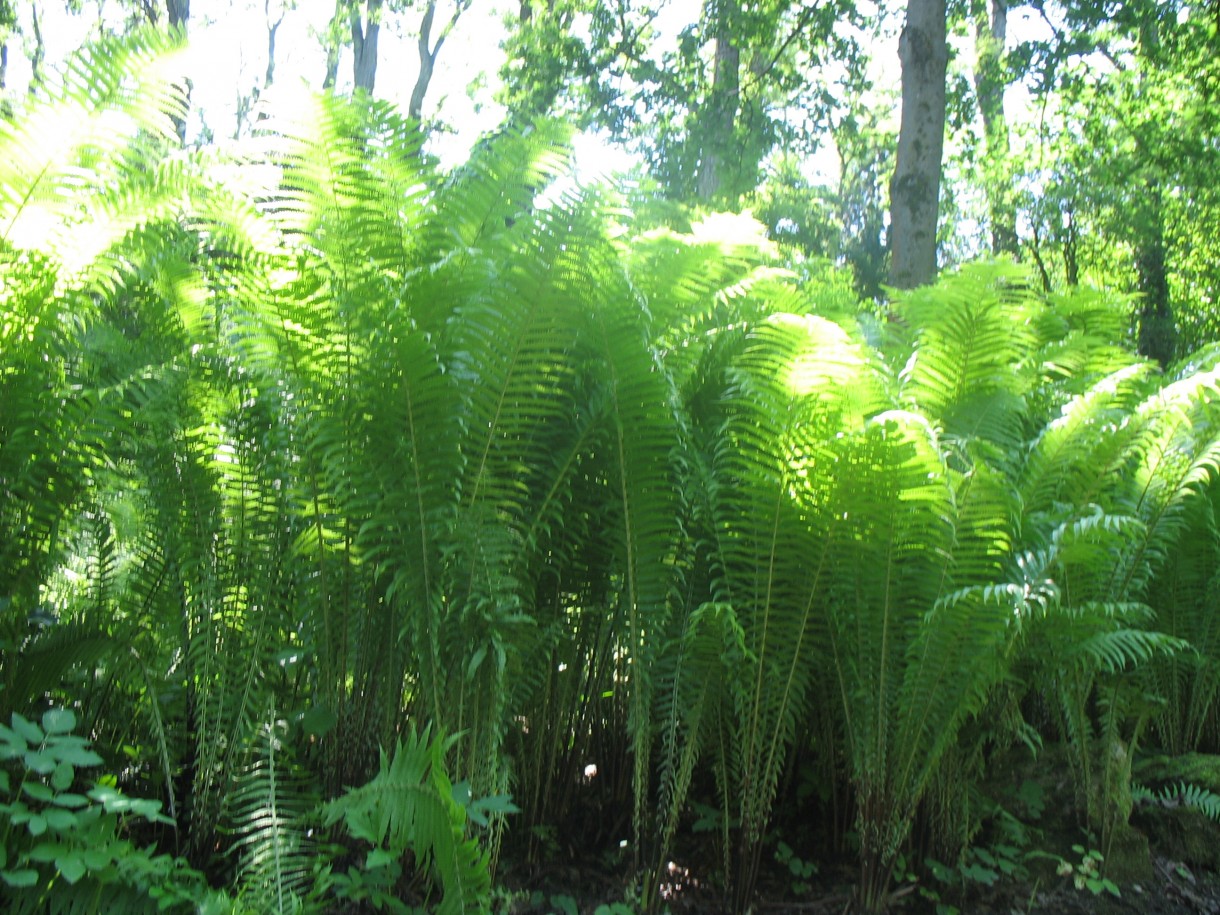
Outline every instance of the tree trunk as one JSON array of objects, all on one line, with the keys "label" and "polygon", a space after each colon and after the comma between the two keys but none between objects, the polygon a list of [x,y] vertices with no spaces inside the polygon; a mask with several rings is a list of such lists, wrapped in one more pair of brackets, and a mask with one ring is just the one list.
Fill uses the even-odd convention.
[{"label": "tree trunk", "polygon": [[420,68],[408,105],[408,115],[418,122],[422,120],[423,103],[434,71],[436,57],[444,40],[444,34],[439,38],[435,49],[430,49],[429,42],[436,9],[436,0],[429,0],[421,24],[417,44]]},{"label": "tree trunk", "polygon": [[[435,44],[431,44],[431,37],[436,11],[436,0],[429,0],[421,23],[417,42],[420,70],[409,101],[408,112],[409,116],[418,122],[422,121],[423,104],[433,75],[437,58],[444,44],[464,11],[468,8],[470,0],[457,0],[452,17],[445,23],[436,39]],[[530,12],[523,6],[522,15]]]},{"label": "tree trunk", "polygon": [[1004,94],[1007,82],[1003,67],[1003,56],[1006,40],[1008,0],[976,0],[975,18],[976,68],[974,74],[974,84],[984,127],[987,159],[985,183],[991,227],[992,254],[1018,254],[1016,211],[1007,164],[1010,145],[1004,103]]},{"label": "tree trunk", "polygon": [[1065,273],[1065,283],[1073,289],[1079,285],[1079,234],[1074,215],[1074,207],[1070,207],[1065,210],[1061,234],[1063,250]]},{"label": "tree trunk", "polygon": [[166,6],[168,19],[170,27],[176,29],[178,28],[185,29],[188,23],[190,14],[190,0],[166,0]]},{"label": "tree trunk", "polygon": [[327,90],[332,89],[336,83],[337,79],[343,31],[343,21],[347,11],[348,0],[336,0],[334,13],[331,18],[324,38],[326,55],[325,71],[323,83],[323,88]]},{"label": "tree trunk", "polygon": [[1135,257],[1138,274],[1139,290],[1142,296],[1139,314],[1138,353],[1166,366],[1174,358],[1176,346],[1176,331],[1171,309],[1164,235],[1164,217],[1160,188],[1149,182],[1147,199],[1147,209],[1136,244]]},{"label": "tree trunk", "polygon": [[353,5],[350,14],[351,29],[354,57],[354,66],[353,71],[355,88],[373,94],[377,67],[378,45],[382,0],[366,0],[366,14],[362,23],[358,5]]},{"label": "tree trunk", "polygon": [[265,13],[267,29],[267,63],[263,86],[264,90],[272,86],[274,81],[275,67],[276,42],[278,30],[284,20],[286,13],[286,9],[281,9],[279,17],[273,21],[271,15],[271,0],[265,0]]},{"label": "tree trunk", "polygon": [[15,10],[4,0],[0,0],[0,117],[9,117],[11,113],[11,107],[8,102],[7,95],[7,77],[9,48],[8,44],[16,25]]},{"label": "tree trunk", "polygon": [[946,109],[945,79],[947,60],[945,0],[908,0],[907,17],[899,42],[899,55],[902,72],[902,108],[896,166],[891,186],[891,284],[899,288],[911,288],[932,282],[936,274],[936,237]]},{"label": "tree trunk", "polygon": [[719,4],[715,4],[715,53],[712,86],[706,109],[696,184],[696,194],[700,201],[711,201],[716,197],[724,183],[723,164],[724,155],[731,147],[740,99],[740,50],[734,43],[734,36],[728,12]]},{"label": "tree trunk", "polygon": [[[1141,355],[1154,359],[1166,367],[1174,358],[1177,342],[1177,334],[1171,307],[1165,240],[1165,229],[1162,187],[1156,177],[1146,179],[1146,193],[1139,198],[1141,205],[1134,208],[1133,235],[1139,288],[1142,298],[1138,319],[1137,349]],[[1146,63],[1154,67],[1160,56],[1160,44],[1158,20],[1151,18],[1143,21],[1139,30],[1139,50]]]},{"label": "tree trunk", "polygon": [[40,23],[38,7],[36,3],[31,3],[31,10],[32,30],[34,41],[34,45],[31,55],[31,78],[28,86],[30,94],[34,93],[42,82],[42,67],[45,57],[45,42]]}]

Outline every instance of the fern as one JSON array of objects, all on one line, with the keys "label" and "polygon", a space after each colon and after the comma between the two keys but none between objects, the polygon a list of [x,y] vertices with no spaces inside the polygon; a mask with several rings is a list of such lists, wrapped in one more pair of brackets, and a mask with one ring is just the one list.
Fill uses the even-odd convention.
[{"label": "fern", "polygon": [[1220,822],[1220,796],[1205,788],[1188,782],[1180,781],[1176,783],[1164,785],[1157,789],[1150,789],[1139,784],[1131,786],[1133,798],[1137,803],[1156,804],[1168,808],[1184,807],[1198,811],[1215,822]]},{"label": "fern", "polygon": [[250,748],[248,761],[235,769],[235,782],[225,797],[226,816],[235,832],[234,849],[239,857],[237,882],[240,896],[250,907],[261,911],[281,913],[298,911],[302,901],[312,888],[315,858],[319,852],[310,838],[310,820],[316,808],[316,800],[300,770],[291,760],[285,724],[271,716]]},{"label": "fern", "polygon": [[452,741],[431,737],[430,727],[417,735],[413,730],[392,754],[382,754],[379,773],[368,783],[323,806],[324,820],[328,825],[343,821],[350,835],[373,846],[369,867],[386,858],[399,860],[412,851],[420,868],[433,874],[443,894],[437,911],[443,915],[482,909],[489,904],[490,881],[488,855],[480,849],[477,840],[465,837],[466,810],[454,799],[453,788],[445,771],[444,757]]},{"label": "fern", "polygon": [[1034,323],[1041,309],[1024,270],[1005,263],[969,266],[933,286],[905,294],[896,305],[899,315],[910,325],[911,351],[900,375],[903,399],[939,421],[948,435],[991,442],[1010,452],[1022,444],[1027,413],[1025,398],[1033,384]]},{"label": "fern", "polygon": [[176,135],[172,118],[181,115],[184,104],[183,83],[176,69],[182,60],[168,53],[174,42],[162,34],[147,29],[127,39],[85,48],[69,61],[59,80],[51,83],[46,95],[0,126],[0,145],[7,153],[0,171],[0,241],[67,256],[70,264],[76,248],[68,239],[84,242],[92,232],[109,238],[107,212],[95,214],[103,218],[88,221],[90,231],[77,231],[80,221],[77,215],[107,195],[140,185],[139,175],[152,157],[149,142],[153,137],[169,143]]}]

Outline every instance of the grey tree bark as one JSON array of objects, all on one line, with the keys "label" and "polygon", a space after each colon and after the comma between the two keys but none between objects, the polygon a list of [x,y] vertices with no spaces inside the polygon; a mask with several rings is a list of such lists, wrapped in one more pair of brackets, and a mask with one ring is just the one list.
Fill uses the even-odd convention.
[{"label": "grey tree bark", "polygon": [[272,18],[272,0],[265,0],[264,8],[267,31],[267,64],[264,77],[263,90],[273,86],[274,81],[276,61],[276,43],[278,30],[282,24],[287,12],[286,8],[281,7],[278,18]]},{"label": "grey tree bark", "polygon": [[42,81],[42,66],[45,59],[45,41],[42,31],[37,3],[32,3],[30,9],[34,44],[31,54],[31,77],[28,88],[31,94],[35,92]]},{"label": "grey tree bark", "polygon": [[1177,334],[1171,306],[1166,253],[1164,217],[1161,188],[1150,179],[1147,188],[1145,211],[1135,249],[1135,257],[1141,296],[1137,345],[1138,352],[1166,366],[1174,359],[1177,342]]},{"label": "grey tree bark", "polygon": [[347,0],[335,0],[335,9],[323,38],[326,55],[325,71],[323,83],[323,88],[328,90],[334,87],[337,79],[341,47],[343,43],[342,36],[344,29],[344,17],[347,5]]},{"label": "grey tree bark", "polygon": [[936,274],[936,241],[946,108],[945,79],[947,60],[945,0],[908,0],[906,21],[900,37],[899,48],[902,76],[902,108],[896,166],[891,185],[891,214],[890,237],[891,259],[890,282],[897,288],[912,288],[932,282]]},{"label": "grey tree bark", "polygon": [[190,0],[166,0],[166,6],[168,21],[171,28],[186,28],[190,15]]},{"label": "grey tree bark", "polygon": [[453,15],[442,27],[436,39],[435,44],[431,44],[431,35],[435,20],[437,0],[429,0],[421,23],[417,42],[420,70],[409,101],[408,113],[411,118],[422,121],[423,104],[435,70],[436,61],[443,46],[464,11],[469,7],[471,0],[458,0]]},{"label": "grey tree bark", "polygon": [[[1169,283],[1169,268],[1166,250],[1166,231],[1162,179],[1153,172],[1145,181],[1146,191],[1133,211],[1135,240],[1134,249],[1139,291],[1143,295],[1140,306],[1137,351],[1167,367],[1176,354],[1178,333],[1173,313]],[[1160,31],[1157,18],[1151,16],[1141,24],[1139,31],[1139,52],[1146,61],[1156,61],[1161,53]]]},{"label": "grey tree bark", "polygon": [[16,25],[16,17],[15,10],[8,0],[0,0],[0,117],[7,117],[10,113],[10,106],[6,95],[7,85],[9,42]]},{"label": "grey tree bark", "polygon": [[378,42],[381,18],[382,0],[366,0],[365,14],[362,18],[358,4],[353,4],[350,11],[350,19],[354,58],[353,65],[354,86],[358,90],[365,90],[372,95],[374,89],[378,57]]},{"label": "grey tree bark", "polygon": [[730,20],[725,10],[718,8],[716,13],[715,36],[715,52],[712,87],[707,104],[707,120],[700,147],[700,157],[696,181],[697,198],[707,202],[713,200],[723,184],[722,158],[731,143],[740,102],[740,50],[734,42]]}]

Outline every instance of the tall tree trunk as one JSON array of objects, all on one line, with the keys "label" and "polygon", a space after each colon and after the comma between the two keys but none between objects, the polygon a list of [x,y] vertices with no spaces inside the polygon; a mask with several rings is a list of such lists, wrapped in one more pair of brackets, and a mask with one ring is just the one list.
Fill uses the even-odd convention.
[{"label": "tall tree trunk", "polygon": [[1175,355],[1177,336],[1171,308],[1164,234],[1165,229],[1161,189],[1150,181],[1146,198],[1146,207],[1136,244],[1135,257],[1138,274],[1139,290],[1142,296],[1140,308],[1137,346],[1140,354],[1157,361],[1163,366],[1171,362]]},{"label": "tall tree trunk", "polygon": [[45,59],[45,42],[40,23],[38,7],[36,3],[31,3],[31,15],[34,46],[31,55],[31,77],[28,88],[31,94],[35,92],[42,81],[42,66]]},{"label": "tall tree trunk", "polygon": [[711,201],[716,197],[724,182],[723,163],[726,152],[730,151],[740,100],[740,50],[734,43],[735,36],[727,3],[715,3],[714,7],[715,53],[712,85],[706,108],[707,113],[700,145],[700,158],[696,182],[696,194],[700,201]]},{"label": "tall tree trunk", "polygon": [[[1142,296],[1138,320],[1137,350],[1140,354],[1153,359],[1165,367],[1174,358],[1177,342],[1177,333],[1171,307],[1165,239],[1165,224],[1163,192],[1159,177],[1150,177],[1145,182],[1146,192],[1138,198],[1141,204],[1132,211],[1134,244],[1139,290]],[[1146,66],[1156,67],[1161,50],[1158,20],[1154,17],[1143,20],[1139,29],[1139,50]]]},{"label": "tall tree trunk", "polygon": [[434,72],[436,57],[444,40],[444,34],[439,38],[435,49],[429,48],[430,36],[436,8],[436,0],[429,0],[421,24],[417,44],[420,70],[409,100],[408,115],[418,122],[422,122],[423,103]]},{"label": "tall tree trunk", "polygon": [[[464,11],[468,8],[470,0],[458,0],[453,15],[442,28],[434,44],[430,45],[436,10],[436,0],[429,0],[420,27],[417,45],[420,64],[420,70],[409,101],[408,112],[409,116],[418,122],[422,120],[423,105],[435,68],[436,61],[441,49]],[[522,17],[533,16],[527,4],[523,4],[521,13]]]},{"label": "tall tree trunk", "polygon": [[286,15],[286,8],[281,8],[279,17],[273,21],[271,11],[272,0],[265,0],[265,12],[267,32],[267,63],[263,86],[264,90],[272,86],[274,82],[275,70],[276,41],[278,31]]},{"label": "tall tree trunk", "polygon": [[936,239],[946,108],[945,79],[947,60],[945,0],[908,0],[906,21],[900,37],[899,52],[902,74],[902,107],[896,166],[891,186],[891,284],[899,288],[911,288],[932,282],[936,273]]},{"label": "tall tree trunk", "polygon": [[188,23],[190,14],[190,0],[166,0],[166,5],[168,21],[171,28],[180,28],[185,29]]},{"label": "tall tree trunk", "polygon": [[365,15],[362,21],[358,5],[351,6],[350,19],[354,58],[354,66],[353,71],[355,88],[373,94],[378,60],[378,41],[381,16],[382,0],[366,0]]},{"label": "tall tree trunk", "polygon": [[1007,164],[1010,145],[1004,102],[1006,84],[1003,63],[1007,26],[1008,0],[975,0],[975,37],[977,62],[974,74],[974,84],[984,127],[987,158],[985,183],[991,227],[991,247],[994,254],[1018,254],[1016,211]]},{"label": "tall tree trunk", "polygon": [[1068,286],[1074,288],[1079,285],[1079,233],[1077,224],[1075,220],[1074,206],[1065,209],[1061,235],[1063,250],[1065,273],[1065,281]]},{"label": "tall tree trunk", "polygon": [[[190,0],[165,0],[169,27],[173,30],[179,30],[185,34],[188,27],[190,14]],[[180,142],[185,145],[186,139],[186,119],[192,86],[188,78],[185,84],[185,95],[187,108],[180,117],[174,117],[175,128]]]},{"label": "tall tree trunk", "polygon": [[336,84],[341,50],[343,42],[344,20],[348,13],[348,4],[351,0],[336,0],[335,9],[328,26],[324,41],[326,56],[325,71],[323,83],[323,88],[329,90]]},{"label": "tall tree trunk", "polygon": [[10,117],[11,109],[7,97],[7,73],[8,67],[9,41],[16,26],[16,18],[15,11],[7,0],[0,0],[0,117]]}]

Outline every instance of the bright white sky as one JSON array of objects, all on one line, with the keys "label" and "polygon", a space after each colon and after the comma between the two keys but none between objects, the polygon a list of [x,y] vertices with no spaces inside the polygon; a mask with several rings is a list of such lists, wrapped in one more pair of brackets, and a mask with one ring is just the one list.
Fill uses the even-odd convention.
[{"label": "bright white sky", "polygon": [[[219,141],[233,135],[238,94],[261,81],[266,65],[267,15],[278,16],[286,0],[192,0],[190,27],[194,76],[192,99],[196,120],[189,130],[198,133],[204,120]],[[501,47],[505,17],[516,14],[519,0],[474,0],[442,50],[426,102],[425,115],[438,116],[456,132],[434,139],[434,150],[447,163],[459,162],[481,133],[495,127],[504,114],[493,98],[496,76],[505,58]],[[285,16],[276,39],[276,81],[282,85],[301,84],[321,86],[325,58],[318,37],[333,13],[335,0],[298,0]],[[415,10],[388,17],[381,30],[377,95],[405,106],[419,67],[413,32],[422,13]],[[85,1],[85,15],[74,16],[64,13],[63,0],[38,0],[47,47],[47,61],[53,66],[96,31],[99,14],[104,21],[121,20],[123,13],[117,0]],[[585,178],[626,168],[633,163],[629,155],[589,136],[577,142],[576,161]],[[697,19],[703,0],[669,0],[656,24],[662,36],[675,36],[684,25]],[[896,25],[874,54],[878,82],[897,81]],[[28,59],[24,53],[10,53],[9,85],[18,92],[28,80]],[[1038,24],[1026,10],[1010,14],[1009,43],[1029,34]],[[434,35],[452,12],[451,0],[441,0]],[[340,81],[351,85],[350,49],[340,63]],[[24,32],[28,36],[32,5],[18,4]],[[834,161],[817,164],[814,169],[835,176]]]},{"label": "bright white sky", "polygon": [[[500,122],[504,110],[493,101],[495,80],[506,55],[500,47],[505,33],[505,17],[517,13],[517,0],[473,0],[441,51],[425,105],[425,116],[438,116],[456,133],[435,138],[434,151],[448,163],[460,161],[477,138]],[[262,80],[267,60],[267,0],[192,0],[190,38],[193,54],[192,106],[196,118],[187,130],[197,135],[204,121],[221,142],[235,132],[238,95]],[[289,9],[277,33],[275,78],[278,84],[321,86],[326,61],[318,36],[334,13],[335,0],[296,0],[295,7]],[[403,14],[387,16],[380,34],[376,95],[406,107],[419,67],[414,33],[423,11],[411,10]],[[54,66],[98,31],[99,5],[86,0],[84,16],[66,14],[62,0],[38,0],[49,65]],[[584,171],[595,174],[629,167],[630,157],[591,138],[581,138],[576,155]],[[701,0],[670,0],[662,27],[674,22],[672,33],[697,16]],[[10,53],[9,86],[14,93],[23,92],[29,78],[28,54]],[[125,14],[116,0],[100,0],[100,18],[117,26]],[[347,48],[339,66],[340,86],[351,84],[351,51]],[[441,0],[432,39],[452,13],[452,3]],[[19,5],[23,34],[31,34],[31,6]],[[278,18],[285,0],[269,0],[269,14]]]}]

